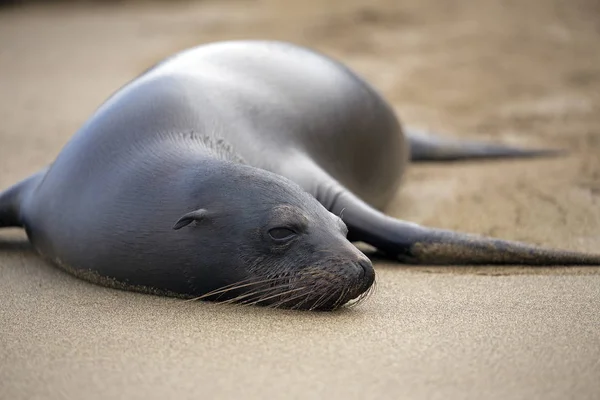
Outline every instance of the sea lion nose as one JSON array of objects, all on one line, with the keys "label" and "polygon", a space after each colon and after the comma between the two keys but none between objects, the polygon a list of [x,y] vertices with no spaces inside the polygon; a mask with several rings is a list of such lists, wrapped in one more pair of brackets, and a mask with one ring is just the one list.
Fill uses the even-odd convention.
[{"label": "sea lion nose", "polygon": [[352,279],[353,283],[351,284],[352,288],[348,294],[348,299],[354,298],[358,296],[368,290],[373,284],[375,280],[375,272],[371,262],[368,258],[360,258],[356,261],[352,263],[354,268],[354,270],[352,274],[354,278]]},{"label": "sea lion nose", "polygon": [[366,279],[371,280],[374,276],[374,269],[371,262],[368,258],[364,258],[359,260],[356,264],[359,269],[358,274],[359,272],[359,280],[362,281]]}]

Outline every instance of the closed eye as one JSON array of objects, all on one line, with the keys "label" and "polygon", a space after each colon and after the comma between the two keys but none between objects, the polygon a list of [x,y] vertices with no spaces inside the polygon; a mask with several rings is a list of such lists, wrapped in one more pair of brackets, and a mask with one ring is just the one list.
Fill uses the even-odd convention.
[{"label": "closed eye", "polygon": [[293,230],[288,228],[281,227],[277,227],[279,228],[274,228],[269,230],[268,234],[272,237],[271,238],[277,241],[283,241],[288,240],[295,236],[296,234],[297,233]]}]

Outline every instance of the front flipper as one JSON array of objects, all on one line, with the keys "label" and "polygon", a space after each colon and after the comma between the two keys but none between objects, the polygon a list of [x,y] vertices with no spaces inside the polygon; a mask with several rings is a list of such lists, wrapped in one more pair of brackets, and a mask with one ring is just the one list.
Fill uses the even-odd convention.
[{"label": "front flipper", "polygon": [[375,247],[387,255],[408,264],[451,265],[466,265],[489,264],[554,266],[563,265],[600,265],[600,255],[548,249],[523,243],[467,234],[446,230],[430,228],[392,218],[373,209],[350,193],[345,192],[338,195],[331,211],[338,214],[343,210],[343,219],[349,228],[349,241],[362,241]]},{"label": "front flipper", "polygon": [[390,257],[404,263],[413,264],[446,265],[464,265],[489,264],[554,266],[563,265],[600,265],[600,255],[548,249],[518,242],[514,242],[439,229],[429,228],[390,217],[371,207],[346,189],[310,160],[301,158],[294,161],[294,170],[289,170],[287,176],[298,183],[332,213],[342,217],[349,229],[348,240],[355,242],[361,241],[373,246]]}]

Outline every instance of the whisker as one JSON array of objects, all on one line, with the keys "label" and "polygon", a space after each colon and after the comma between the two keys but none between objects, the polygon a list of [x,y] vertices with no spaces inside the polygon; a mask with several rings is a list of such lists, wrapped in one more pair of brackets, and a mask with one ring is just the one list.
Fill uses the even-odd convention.
[{"label": "whisker", "polygon": [[252,305],[280,296],[282,296],[298,291],[306,289],[306,287],[300,287],[302,288],[297,288],[286,291],[269,296],[261,298],[253,302],[246,304]]},{"label": "whisker", "polygon": [[270,287],[259,289],[249,293],[243,294],[232,299],[227,300],[219,302],[219,304],[232,304],[237,302],[245,298],[251,297],[264,292],[270,292],[288,287],[288,285],[279,285],[281,286]]},{"label": "whisker", "polygon": [[336,278],[336,274],[330,271],[328,271],[320,269],[310,269],[310,270],[306,272],[302,275],[301,280],[305,280],[306,279],[322,277],[323,278],[335,279]]},{"label": "whisker", "polygon": [[219,288],[206,293],[200,296],[185,300],[185,302],[190,302],[195,301],[217,294],[227,292],[227,291],[236,289],[239,287],[243,287],[245,283],[249,282],[248,285],[250,285],[254,282],[250,282],[250,281],[252,280],[249,279],[245,280],[220,287]]},{"label": "whisker", "polygon": [[355,307],[360,304],[364,301],[370,296],[371,290],[369,289],[356,298],[349,306],[351,308]]},{"label": "whisker", "polygon": [[342,305],[340,304],[345,295],[348,291],[348,288],[344,288],[340,291],[340,295],[334,304],[333,307],[335,309],[339,308]]},{"label": "whisker", "polygon": [[[264,300],[261,298],[256,299],[256,295],[260,295],[261,292],[266,292],[265,295],[268,295],[274,291],[282,288],[289,287],[286,285],[282,285],[280,286],[272,287],[250,293],[245,300],[237,301],[235,303],[228,300],[218,303],[221,304],[229,304],[242,307],[249,307],[254,306]],[[243,295],[238,297],[244,297]],[[279,295],[278,293],[275,297]]]},{"label": "whisker", "polygon": [[355,299],[351,300],[347,305],[348,308],[353,308],[357,306],[358,304],[362,303],[368,299],[370,297],[371,297],[375,289],[375,288],[374,284],[372,286],[359,296]]},{"label": "whisker", "polygon": [[[304,296],[307,296],[311,294],[309,293],[300,293],[300,294],[286,298],[278,302],[268,306],[270,308],[278,308],[282,305],[288,302],[295,300]],[[293,310],[296,305],[293,307],[290,308]]]},{"label": "whisker", "polygon": [[378,287],[378,283],[377,280],[374,280],[372,287],[372,295],[375,295],[377,291]]},{"label": "whisker", "polygon": [[314,304],[313,302],[313,306],[308,309],[311,311],[313,311],[319,305],[321,300],[326,296],[327,296],[327,292],[316,300]]},{"label": "whisker", "polygon": [[[299,308],[309,300],[312,293],[311,291],[306,292],[308,293],[303,294],[305,297],[306,298],[302,301],[293,306],[292,309],[301,309]],[[299,297],[301,297],[300,295]]]},{"label": "whisker", "polygon": [[270,283],[275,282],[281,278],[272,278],[270,279],[260,280],[258,281],[250,282],[249,283],[250,279],[238,282],[228,285],[222,287],[214,290],[203,295],[190,299],[185,300],[185,302],[197,301],[205,298],[219,294],[222,294],[230,291],[235,290],[246,287],[264,283]]},{"label": "whisker", "polygon": [[352,308],[365,301],[376,293],[378,288],[377,279],[374,279],[373,284],[363,293],[358,297],[348,302],[347,306],[348,308]]},{"label": "whisker", "polygon": [[[334,298],[337,292],[332,292],[328,297],[323,300],[319,306],[319,307],[325,305],[333,298]],[[318,308],[317,306],[316,308]]]}]

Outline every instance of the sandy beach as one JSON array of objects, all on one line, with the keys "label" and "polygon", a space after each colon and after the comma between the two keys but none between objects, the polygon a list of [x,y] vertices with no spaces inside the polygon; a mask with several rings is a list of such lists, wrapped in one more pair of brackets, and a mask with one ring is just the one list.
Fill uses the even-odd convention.
[{"label": "sandy beach", "polygon": [[[392,104],[405,124],[439,132],[443,135],[497,141],[521,146],[563,148],[570,153],[560,158],[412,165],[388,214],[418,223],[580,251],[600,252],[600,5],[592,0],[468,1],[316,1],[216,1],[132,2],[33,4],[0,9],[0,190],[50,164],[65,143],[108,96],[157,61],[187,47],[216,40],[254,38],[285,40],[312,47],[344,62],[372,83]],[[77,279],[38,258],[20,230],[0,231],[0,399],[202,399],[206,398],[451,399],[597,399],[600,395],[600,268],[412,267],[377,261],[377,292],[361,305],[331,313],[298,312],[189,302],[104,288]]]}]

